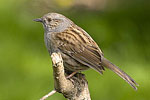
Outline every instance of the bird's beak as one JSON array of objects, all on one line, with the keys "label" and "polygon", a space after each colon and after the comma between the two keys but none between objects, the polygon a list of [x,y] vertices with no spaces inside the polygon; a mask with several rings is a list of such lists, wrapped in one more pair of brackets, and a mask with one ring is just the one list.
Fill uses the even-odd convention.
[{"label": "bird's beak", "polygon": [[42,18],[38,18],[36,19],[32,20],[38,22],[43,22]]}]

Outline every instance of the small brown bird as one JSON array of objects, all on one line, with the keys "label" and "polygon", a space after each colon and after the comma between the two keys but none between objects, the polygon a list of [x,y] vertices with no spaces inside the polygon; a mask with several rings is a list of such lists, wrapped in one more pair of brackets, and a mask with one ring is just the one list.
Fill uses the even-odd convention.
[{"label": "small brown bird", "polygon": [[62,56],[64,64],[65,70],[67,70],[71,71],[75,73],[81,71],[86,70],[89,68],[91,68],[102,74],[104,70],[104,66],[105,67],[111,70],[121,77],[122,78],[128,83],[136,90],[137,90],[136,84],[137,85],[138,85],[133,79],[120,69],[105,58],[102,52],[96,43],[91,37],[88,33],[81,28],[75,24],[69,19],[62,15],[57,13],[49,13],[40,18],[34,20],[34,21],[42,23],[45,30],[44,37],[45,43],[48,50],[51,55],[54,52],[60,52]]}]

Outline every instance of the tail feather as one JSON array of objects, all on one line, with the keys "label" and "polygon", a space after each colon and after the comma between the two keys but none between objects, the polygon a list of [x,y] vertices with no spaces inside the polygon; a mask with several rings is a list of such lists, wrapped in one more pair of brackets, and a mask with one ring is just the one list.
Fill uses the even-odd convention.
[{"label": "tail feather", "polygon": [[128,75],[123,71],[116,66],[106,59],[107,58],[102,57],[102,61],[101,59],[102,63],[102,65],[111,70],[121,77],[123,79],[136,90],[137,90],[137,87],[135,87],[139,85]]}]

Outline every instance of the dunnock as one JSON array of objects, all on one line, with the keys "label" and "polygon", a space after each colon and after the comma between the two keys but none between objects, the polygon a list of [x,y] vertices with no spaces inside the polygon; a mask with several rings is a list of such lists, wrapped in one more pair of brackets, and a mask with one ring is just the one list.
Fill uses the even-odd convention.
[{"label": "dunnock", "polygon": [[89,69],[87,68],[92,68],[98,72],[102,74],[104,70],[104,66],[105,67],[111,70],[117,74],[133,87],[136,91],[137,88],[136,85],[138,85],[133,79],[120,69],[105,58],[104,57],[102,52],[96,43],[91,37],[88,33],[74,23],[69,19],[62,15],[57,13],[49,13],[40,18],[34,20],[34,21],[42,23],[45,30],[44,37],[45,43],[48,50],[51,55],[54,52],[60,52],[62,56],[65,70],[67,70],[71,71],[75,73],[81,71]]}]

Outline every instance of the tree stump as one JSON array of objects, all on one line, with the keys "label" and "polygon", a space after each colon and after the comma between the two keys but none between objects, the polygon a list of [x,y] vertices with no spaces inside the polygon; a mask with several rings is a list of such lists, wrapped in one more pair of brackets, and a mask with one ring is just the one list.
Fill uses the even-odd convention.
[{"label": "tree stump", "polygon": [[53,68],[54,84],[55,90],[54,90],[47,95],[42,98],[41,100],[45,100],[48,97],[54,93],[55,93],[55,91],[60,93],[64,95],[63,96],[69,100],[91,100],[89,91],[88,87],[88,83],[86,79],[85,80],[85,75],[80,73],[78,73],[73,76],[69,78],[65,77],[69,74],[65,73],[65,72],[63,64],[63,61],[60,53],[52,53],[51,58],[52,58]]}]

